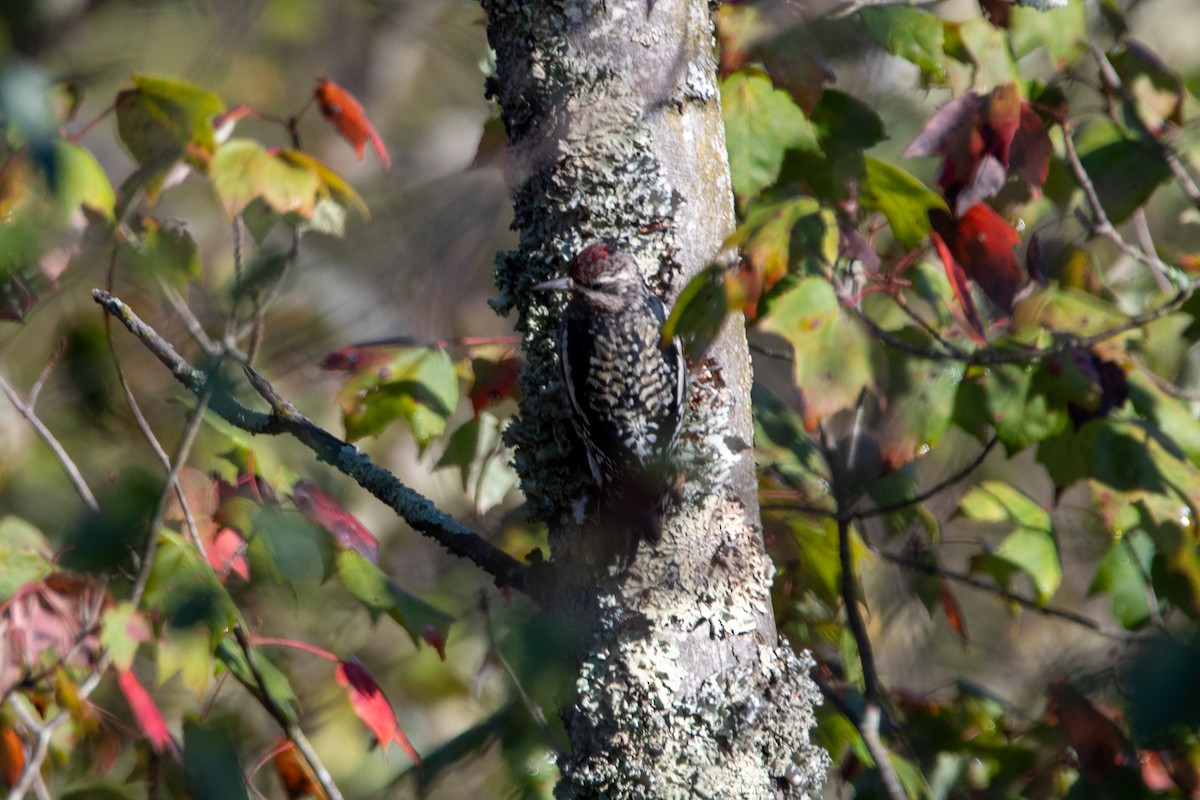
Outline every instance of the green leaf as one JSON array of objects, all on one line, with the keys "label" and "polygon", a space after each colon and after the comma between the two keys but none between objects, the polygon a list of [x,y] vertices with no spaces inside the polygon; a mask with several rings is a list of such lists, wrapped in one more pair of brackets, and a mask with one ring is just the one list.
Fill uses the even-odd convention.
[{"label": "green leaf", "polygon": [[53,549],[41,531],[23,519],[13,516],[2,516],[0,520],[0,563],[4,563],[4,569],[0,570],[0,603],[7,601],[22,586],[45,577],[53,570],[52,555]]},{"label": "green leaf", "polygon": [[1187,405],[1177,398],[1171,397],[1139,370],[1129,375],[1130,402],[1135,411],[1143,417],[1158,433],[1159,441],[1191,462],[1193,466],[1200,467],[1200,423]]},{"label": "green leaf", "polygon": [[163,618],[173,627],[188,628],[201,625],[214,633],[222,632],[239,618],[236,606],[211,566],[199,556],[195,549],[178,534],[165,530],[159,533],[160,541],[147,586],[144,603],[149,612]]},{"label": "green leaf", "polygon": [[298,702],[298,697],[286,676],[264,655],[257,649],[251,649],[253,660],[253,669],[244,651],[233,634],[225,634],[218,643],[215,651],[217,659],[242,683],[266,694],[277,708],[281,710],[288,720],[295,722],[298,718],[295,706]]},{"label": "green leaf", "polygon": [[[1006,31],[995,26],[986,20],[976,17],[948,28],[946,52],[952,52],[961,46],[973,67],[973,84],[980,86],[1000,86],[1010,83],[1021,83],[1023,79],[1012,56]],[[950,40],[954,38],[953,47]]]},{"label": "green leaf", "polygon": [[405,629],[417,644],[423,641],[446,642],[453,617],[401,589],[387,576],[376,567],[357,553],[348,550],[339,553],[337,563],[339,576],[346,588],[366,606],[373,619],[377,620],[382,614],[387,614]]},{"label": "green leaf", "polygon": [[1033,8],[1013,7],[1010,17],[1010,30],[1014,53],[1017,58],[1022,58],[1042,45],[1054,60],[1058,70],[1065,69],[1076,61],[1086,48],[1087,43],[1086,10],[1083,0],[1059,0],[1059,7],[1049,11],[1039,11]]},{"label": "green leaf", "polygon": [[944,49],[944,29],[942,21],[932,14],[909,6],[896,4],[861,8],[859,15],[872,37],[889,53],[909,61],[919,67],[924,81],[933,84],[944,84],[948,79]]},{"label": "green leaf", "polygon": [[1134,630],[1145,624],[1150,615],[1146,579],[1150,573],[1154,547],[1149,537],[1142,531],[1133,531],[1115,542],[1101,559],[1088,592],[1089,597],[1104,593],[1109,596],[1114,616],[1125,629]]},{"label": "green leaf", "polygon": [[214,188],[228,217],[232,218],[241,213],[254,199],[262,199],[271,209],[280,214],[293,214],[303,219],[311,217],[315,209],[322,182],[316,171],[306,164],[299,164],[272,153],[255,141],[244,139],[231,139],[217,148],[209,168]]},{"label": "green leaf", "polygon": [[198,800],[248,800],[248,794],[232,738],[227,730],[192,719],[184,721],[183,732],[184,742],[183,757],[188,789],[192,797]]},{"label": "green leaf", "polygon": [[756,381],[752,388],[751,407],[754,421],[756,462],[760,468],[769,467],[795,486],[818,487],[827,485],[826,465],[819,451],[806,431],[799,417],[764,386]]},{"label": "green leaf", "polygon": [[665,341],[679,336],[685,355],[689,363],[699,363],[721,329],[728,314],[743,307],[745,298],[736,296],[736,283],[722,266],[713,265],[706,268],[692,278],[679,294],[663,327],[662,336]]},{"label": "green leaf", "polygon": [[197,85],[176,79],[136,74],[133,78],[134,88],[119,93],[115,106],[118,135],[140,168],[126,188],[145,187],[151,202],[156,198],[169,172],[189,155],[193,148],[212,154],[216,146],[212,118],[224,111],[224,104],[216,94]]},{"label": "green leaf", "polygon": [[118,670],[125,671],[130,669],[140,643],[150,639],[150,629],[145,619],[131,603],[121,602],[106,610],[102,616],[100,641],[108,652]]},{"label": "green leaf", "polygon": [[452,361],[443,349],[422,349],[401,350],[387,365],[351,378],[343,387],[338,398],[348,439],[353,441],[368,435],[376,435],[398,417],[408,422],[419,445],[423,448],[444,432],[446,421],[457,403],[459,391],[457,374]]},{"label": "green leaf", "polygon": [[893,234],[899,244],[906,249],[916,248],[926,239],[930,230],[928,211],[934,208],[949,211],[945,201],[908,172],[887,162],[868,157],[865,161],[865,176],[860,189],[860,199],[864,208],[881,212],[887,219]]},{"label": "green leaf", "polygon": [[159,278],[178,289],[202,277],[202,265],[196,243],[183,224],[173,220],[162,221],[149,216],[137,216],[122,229],[120,251],[137,269],[142,270],[149,278]]},{"label": "green leaf", "polygon": [[69,217],[78,207],[86,207],[111,221],[114,217],[116,195],[107,174],[91,152],[76,145],[60,140],[55,140],[54,145],[55,158],[59,169],[56,182],[57,198],[65,217]]},{"label": "green leaf", "polygon": [[[791,271],[811,275],[823,275],[831,269],[837,258],[839,241],[839,231],[836,218],[832,210],[823,206],[814,198],[800,196],[781,199],[764,197],[746,212],[744,221],[725,244],[740,247],[747,261],[762,278],[763,289],[769,289]],[[731,296],[727,287],[726,297]]]},{"label": "green leaf", "polygon": [[175,675],[180,675],[183,684],[199,697],[207,691],[214,677],[215,658],[210,633],[201,629],[185,630],[174,629],[158,640],[153,650],[158,684],[162,685]]},{"label": "green leaf", "polygon": [[987,440],[989,427],[993,428],[1009,455],[1047,439],[1062,431],[1070,423],[1066,404],[1047,394],[1045,383],[1035,381],[1046,367],[1028,368],[1021,365],[998,365],[984,369],[971,368],[961,382],[956,402],[954,419],[956,424],[981,440]]},{"label": "green leaf", "polygon": [[361,196],[337,173],[321,161],[306,153],[293,150],[283,150],[278,153],[279,158],[296,167],[313,171],[320,180],[322,197],[330,199],[345,209],[353,208],[365,221],[370,219],[369,208]]},{"label": "green leaf", "polygon": [[502,501],[509,490],[515,487],[520,479],[511,467],[500,435],[501,429],[499,420],[487,411],[482,413],[460,426],[449,438],[445,451],[437,464],[437,468],[458,467],[464,491],[474,500],[476,512],[482,514]]},{"label": "green leaf", "polygon": [[748,199],[774,183],[779,175],[785,152],[793,147],[816,152],[819,148],[816,133],[812,124],[787,93],[774,88],[769,77],[758,71],[744,70],[731,75],[721,83],[721,100],[726,126],[726,135],[733,187],[740,200]]},{"label": "green leaf", "polygon": [[985,481],[969,491],[960,501],[959,513],[974,521],[988,523],[1006,523],[1016,528],[1006,538],[995,553],[972,559],[972,569],[988,572],[1005,584],[1009,572],[1021,571],[1030,578],[1039,602],[1044,604],[1061,585],[1062,569],[1055,542],[1050,514],[1031,499],[1009,484],[998,481]]},{"label": "green leaf", "polygon": [[786,339],[793,348],[793,377],[804,402],[804,423],[810,430],[821,420],[842,410],[854,407],[864,389],[876,389],[872,363],[872,341],[856,322],[842,310],[830,282],[820,278],[804,278],[776,300],[760,326]]},{"label": "green leaf", "polygon": [[1159,155],[1147,144],[1124,138],[1118,128],[1110,122],[1094,122],[1080,127],[1076,135],[1076,145],[1084,169],[1091,181],[1110,221],[1115,225],[1124,222],[1151,197],[1158,187],[1171,178],[1170,169]]},{"label": "green leaf", "polygon": [[[926,453],[939,442],[950,425],[960,382],[964,372],[963,366],[957,362],[931,360],[913,356],[896,348],[887,348],[887,384],[884,393],[887,411],[879,431],[881,454],[886,464],[895,469]],[[922,329],[910,328],[893,333],[919,347],[932,346],[931,337]]]}]

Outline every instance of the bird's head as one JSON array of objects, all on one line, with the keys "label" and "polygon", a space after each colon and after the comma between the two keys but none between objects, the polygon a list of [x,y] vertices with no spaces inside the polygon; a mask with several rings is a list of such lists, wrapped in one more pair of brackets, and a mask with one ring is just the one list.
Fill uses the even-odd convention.
[{"label": "bird's head", "polygon": [[533,288],[537,290],[548,290],[569,291],[585,293],[621,294],[643,288],[644,282],[636,261],[629,253],[604,243],[594,243],[581,250],[568,265],[567,276],[537,284]]}]

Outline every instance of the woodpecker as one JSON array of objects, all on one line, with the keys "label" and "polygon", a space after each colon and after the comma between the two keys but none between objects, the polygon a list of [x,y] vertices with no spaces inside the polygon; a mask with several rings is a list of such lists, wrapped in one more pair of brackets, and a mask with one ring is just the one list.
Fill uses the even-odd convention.
[{"label": "woodpecker", "polygon": [[567,276],[540,284],[533,288],[570,293],[560,328],[559,353],[563,380],[570,403],[574,427],[583,442],[592,476],[600,490],[601,518],[630,528],[633,551],[641,538],[657,544],[661,536],[662,515],[675,481],[671,462],[686,399],[687,367],[678,339],[662,343],[661,330],[665,317],[664,302],[649,291],[633,255],[603,243],[594,243],[579,252],[569,264]]}]

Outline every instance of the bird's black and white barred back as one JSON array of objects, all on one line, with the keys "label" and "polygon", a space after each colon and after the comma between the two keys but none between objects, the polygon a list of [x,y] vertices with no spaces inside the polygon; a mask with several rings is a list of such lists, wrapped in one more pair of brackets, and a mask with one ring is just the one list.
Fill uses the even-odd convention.
[{"label": "bird's black and white barred back", "polygon": [[678,341],[661,342],[661,329],[666,314],[662,300],[650,292],[632,254],[601,243],[584,248],[571,262],[566,277],[540,284],[538,288],[570,292],[570,299],[563,313],[559,344],[563,379],[572,409],[572,421],[584,444],[591,473],[601,492],[601,505],[612,511],[617,504],[626,505],[627,519],[635,538],[657,542],[661,533],[661,517],[675,479],[672,458],[686,400],[687,366]]}]

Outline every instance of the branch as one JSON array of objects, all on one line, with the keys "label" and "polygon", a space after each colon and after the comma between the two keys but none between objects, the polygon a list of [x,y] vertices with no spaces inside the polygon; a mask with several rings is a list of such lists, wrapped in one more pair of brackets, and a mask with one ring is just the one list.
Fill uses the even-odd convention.
[{"label": "branch", "polygon": [[848,475],[853,474],[860,430],[862,405],[860,397],[859,411],[848,451],[844,461],[838,457],[825,426],[821,426],[821,448],[829,468],[838,510],[837,520],[840,573],[839,584],[848,626],[857,646],[864,682],[865,709],[859,731],[876,765],[889,800],[906,800],[906,795],[891,762],[888,750],[879,736],[882,689],[868,631],[858,602],[856,577],[853,568],[850,521],[845,514],[849,502],[847,490]]},{"label": "branch", "polygon": [[1078,613],[1055,607],[1042,605],[1035,599],[1012,591],[974,575],[949,569],[943,566],[911,558],[903,554],[877,550],[877,554],[884,560],[921,573],[958,582],[1000,597],[1044,616],[1060,619],[1086,628],[1106,637],[1127,641],[1138,638],[1137,634],[1118,627],[1102,623]]},{"label": "branch", "polygon": [[21,400],[15,389],[0,375],[0,389],[14,406],[51,450],[84,503],[93,512],[100,510],[98,502],[77,467],[64,448],[35,413],[32,402],[27,403]]},{"label": "branch", "polygon": [[235,625],[233,629],[234,634],[245,656],[256,685],[252,686],[245,683],[237,673],[233,673],[245,687],[260,703],[276,721],[304,758],[329,800],[343,800],[341,793],[328,770],[296,721],[290,718],[288,714],[271,696],[267,689],[267,684],[256,662],[251,644],[245,632],[240,625]]},{"label": "branch", "polygon": [[[317,457],[353,479],[392,509],[414,529],[438,542],[453,555],[468,559],[491,576],[498,585],[513,587],[539,599],[528,568],[472,530],[441,511],[429,500],[406,485],[355,447],[326,431],[299,413],[292,404],[283,399],[259,373],[247,365],[243,370],[256,391],[270,403],[271,413],[265,414],[248,409],[213,382],[210,404],[213,411],[234,426],[256,435],[289,435],[310,449]],[[199,396],[210,389],[209,376],[186,361],[152,328],[147,325],[122,301],[106,291],[94,289],[94,300],[132,332],[186,389]]]}]

